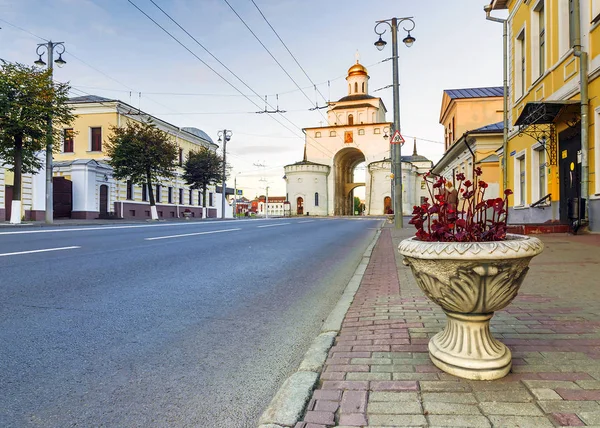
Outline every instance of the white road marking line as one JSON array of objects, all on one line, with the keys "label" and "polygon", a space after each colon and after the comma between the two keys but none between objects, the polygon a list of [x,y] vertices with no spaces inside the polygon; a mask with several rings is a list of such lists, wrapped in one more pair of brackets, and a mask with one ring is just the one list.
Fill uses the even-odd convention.
[{"label": "white road marking line", "polygon": [[155,240],[166,239],[184,237],[202,235],[227,232],[242,230],[241,228],[235,228],[233,229],[229,229],[210,231],[193,233],[185,234],[172,235],[168,236],[153,237],[149,238],[145,238],[145,240],[150,240],[148,241]]},{"label": "white road marking line", "polygon": [[300,221],[297,223],[309,223],[315,221],[313,220],[309,220],[305,221]]},{"label": "white road marking line", "polygon": [[290,223],[280,223],[276,224],[266,225],[261,226],[257,226],[257,228],[260,228],[273,227],[287,225],[292,224]]},{"label": "white road marking line", "polygon": [[46,252],[59,251],[63,250],[78,249],[82,247],[78,246],[71,246],[69,247],[64,247],[54,248],[35,250],[24,251],[18,252],[6,253],[0,254],[0,257],[7,256],[22,255],[26,254],[39,253]]},{"label": "white road marking line", "polygon": [[123,229],[143,228],[154,227],[170,227],[188,225],[203,225],[212,224],[212,222],[208,222],[204,223],[200,222],[195,222],[189,223],[180,222],[176,223],[162,224],[138,225],[109,226],[107,227],[90,227],[82,226],[81,228],[61,229],[39,230],[25,230],[5,232],[0,232],[0,235],[34,234],[39,233],[71,232],[91,231],[100,230]]}]

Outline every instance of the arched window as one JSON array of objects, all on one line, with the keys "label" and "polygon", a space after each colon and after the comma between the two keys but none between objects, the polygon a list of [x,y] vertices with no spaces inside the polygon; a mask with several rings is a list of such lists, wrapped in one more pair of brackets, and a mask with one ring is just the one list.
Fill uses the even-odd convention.
[{"label": "arched window", "polygon": [[359,83],[355,82],[354,91],[356,94],[358,91],[358,84]]},{"label": "arched window", "polygon": [[365,84],[363,81],[362,86],[362,93],[365,93]]},{"label": "arched window", "polygon": [[354,115],[350,114],[348,116],[348,125],[353,125],[354,123],[353,116]]},{"label": "arched window", "polygon": [[319,206],[319,196],[318,192],[315,192],[315,207],[318,206]]}]

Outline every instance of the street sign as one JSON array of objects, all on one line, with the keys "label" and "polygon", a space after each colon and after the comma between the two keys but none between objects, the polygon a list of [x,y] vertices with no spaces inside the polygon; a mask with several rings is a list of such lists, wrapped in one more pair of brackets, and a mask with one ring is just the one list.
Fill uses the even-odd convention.
[{"label": "street sign", "polygon": [[398,130],[396,130],[392,136],[391,140],[391,144],[398,144],[403,145],[405,141]]}]

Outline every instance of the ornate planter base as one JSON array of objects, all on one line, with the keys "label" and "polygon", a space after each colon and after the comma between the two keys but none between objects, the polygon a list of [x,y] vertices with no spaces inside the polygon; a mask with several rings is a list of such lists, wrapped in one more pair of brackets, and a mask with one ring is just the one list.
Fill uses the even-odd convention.
[{"label": "ornate planter base", "polygon": [[492,380],[505,376],[511,370],[511,353],[507,347],[491,336],[489,324],[494,312],[503,309],[515,298],[528,270],[529,261],[543,250],[543,244],[537,238],[517,235],[508,235],[505,241],[463,243],[457,242],[424,242],[410,238],[400,242],[399,251],[404,257],[404,263],[410,266],[418,286],[430,300],[442,307],[447,316],[447,324],[443,331],[434,336],[429,343],[429,351],[432,362],[445,372],[464,378],[476,380]]},{"label": "ornate planter base", "polygon": [[491,380],[504,377],[511,369],[511,352],[506,346],[492,337],[489,328],[489,324],[493,314],[459,314],[446,311],[447,319],[447,324],[443,331],[437,334],[430,340],[428,348],[432,362],[439,368],[448,373],[461,377],[474,380]]}]

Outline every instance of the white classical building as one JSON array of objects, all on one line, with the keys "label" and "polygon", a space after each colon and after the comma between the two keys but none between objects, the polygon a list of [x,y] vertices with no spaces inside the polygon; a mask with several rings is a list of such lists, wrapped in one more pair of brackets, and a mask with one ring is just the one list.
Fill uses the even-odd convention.
[{"label": "white classical building", "polygon": [[[62,138],[53,157],[53,210],[55,218],[87,219],[106,218],[141,219],[151,218],[151,209],[149,205],[149,190],[155,194],[157,214],[159,218],[181,218],[187,212],[193,217],[221,217],[221,186],[209,186],[206,200],[207,206],[203,208],[201,192],[190,188],[183,179],[183,163],[189,152],[203,146],[215,151],[218,147],[206,133],[196,128],[182,128],[145,113],[121,101],[94,96],[85,96],[70,99],[76,118],[71,127],[62,130]],[[143,121],[151,120],[161,130],[169,134],[178,147],[178,156],[175,177],[152,184],[154,189],[147,189],[145,185],[137,185],[128,180],[116,180],[107,161],[106,143],[112,131],[112,127],[120,126],[127,121]],[[12,221],[11,216],[20,220],[43,220],[45,216],[45,202],[46,184],[44,166],[37,174],[22,174],[22,203],[20,212],[13,211],[11,202],[13,191],[14,176],[9,167],[0,164],[0,221]],[[225,218],[233,217],[232,207],[225,203]],[[45,167],[45,152],[40,152],[40,160]]]},{"label": "white classical building", "polygon": [[[284,167],[287,193],[292,215],[353,215],[354,188],[365,187],[365,215],[379,215],[390,213],[393,208],[391,191],[392,187],[389,137],[392,123],[386,121],[386,109],[381,99],[368,94],[368,76],[366,68],[357,61],[347,72],[348,94],[336,102],[328,102],[327,126],[304,128],[305,137],[304,160]],[[403,211],[406,216],[427,192],[421,176],[431,168],[432,162],[416,153],[416,141],[411,156],[402,156],[403,192]],[[355,167],[364,162],[366,166],[364,180],[355,181]]]}]

